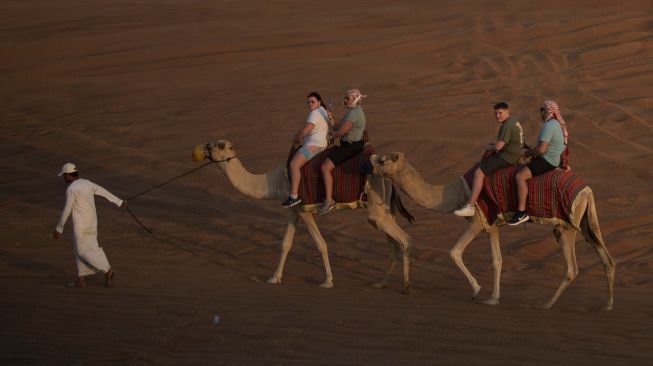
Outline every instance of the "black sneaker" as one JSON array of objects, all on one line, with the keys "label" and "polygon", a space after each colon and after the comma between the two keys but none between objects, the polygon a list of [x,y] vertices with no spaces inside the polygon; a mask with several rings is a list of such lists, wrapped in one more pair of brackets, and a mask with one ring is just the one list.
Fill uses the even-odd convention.
[{"label": "black sneaker", "polygon": [[289,208],[301,203],[301,199],[300,198],[296,198],[288,197],[282,204],[285,208]]},{"label": "black sneaker", "polygon": [[530,218],[526,211],[517,211],[514,215],[510,221],[508,221],[508,225],[512,225],[512,226],[527,222]]}]

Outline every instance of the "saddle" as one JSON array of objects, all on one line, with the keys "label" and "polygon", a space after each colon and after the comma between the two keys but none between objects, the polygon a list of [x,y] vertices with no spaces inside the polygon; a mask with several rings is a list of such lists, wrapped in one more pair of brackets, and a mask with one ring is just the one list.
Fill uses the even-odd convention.
[{"label": "saddle", "polygon": [[[527,209],[531,217],[542,219],[559,219],[571,224],[571,213],[572,205],[576,197],[587,185],[584,181],[573,172],[557,168],[540,176],[532,178],[528,181],[529,190],[527,202]],[[504,219],[503,214],[516,212],[518,207],[518,198],[515,177],[516,173],[521,166],[515,165],[498,170],[485,178],[483,184],[483,189],[478,199],[477,204],[488,224],[493,225],[502,221],[497,222],[498,218]],[[465,173],[463,177],[468,187],[472,186],[474,172],[478,165],[478,163]]]},{"label": "saddle", "polygon": [[[371,172],[369,157],[377,152],[371,144],[366,143],[361,153],[336,166],[333,172],[334,185],[333,192],[333,197],[337,204],[336,208],[350,208],[365,207],[367,200],[364,189],[367,178],[367,174]],[[303,209],[307,211],[317,210],[324,201],[325,195],[325,189],[321,170],[321,166],[328,156],[328,148],[307,162],[301,169],[301,179],[299,193],[299,197],[302,201]],[[292,146],[286,163],[288,164],[300,146]]]}]

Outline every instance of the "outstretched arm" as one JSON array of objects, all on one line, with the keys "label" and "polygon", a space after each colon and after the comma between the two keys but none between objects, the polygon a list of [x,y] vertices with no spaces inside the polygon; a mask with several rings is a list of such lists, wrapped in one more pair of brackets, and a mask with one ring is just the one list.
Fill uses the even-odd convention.
[{"label": "outstretched arm", "polygon": [[108,191],[102,187],[94,183],[92,183],[93,187],[93,193],[96,195],[102,196],[103,197],[109,201],[120,207],[124,207],[124,201],[119,198]]}]

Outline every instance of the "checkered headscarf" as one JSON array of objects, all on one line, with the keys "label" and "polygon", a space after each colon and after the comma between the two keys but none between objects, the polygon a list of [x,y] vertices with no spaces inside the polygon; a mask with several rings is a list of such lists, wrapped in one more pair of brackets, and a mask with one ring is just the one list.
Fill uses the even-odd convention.
[{"label": "checkered headscarf", "polygon": [[549,100],[543,102],[542,108],[543,108],[545,112],[545,116],[544,120],[547,121],[551,119],[555,119],[559,122],[563,132],[565,145],[567,145],[568,139],[568,134],[566,126],[566,123],[560,113],[559,107],[556,102]]}]

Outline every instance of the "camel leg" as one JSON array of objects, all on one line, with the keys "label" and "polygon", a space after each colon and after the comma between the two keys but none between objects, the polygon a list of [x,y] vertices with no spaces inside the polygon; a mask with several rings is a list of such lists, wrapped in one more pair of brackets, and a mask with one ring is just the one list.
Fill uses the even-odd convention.
[{"label": "camel leg", "polygon": [[476,298],[481,288],[481,287],[466,267],[463,261],[462,256],[466,248],[477,235],[483,230],[483,226],[479,219],[474,216],[468,228],[450,251],[450,255],[453,261],[464,274],[473,288],[473,294],[472,298]]},{"label": "camel leg", "polygon": [[[401,251],[403,262],[404,293],[408,294],[412,291],[410,285],[409,271],[410,265],[410,257],[411,239],[395,222],[391,215],[387,215],[391,218],[386,217],[381,223],[377,222],[376,227],[383,231],[396,242]],[[388,277],[394,266],[395,260],[393,257],[393,262],[388,272]]]},{"label": "camel leg", "polygon": [[266,281],[271,284],[280,284],[281,282],[282,274],[286,259],[291,247],[298,222],[299,217],[295,210],[290,210],[288,224],[286,233],[283,240],[281,254],[277,269],[271,278]]},{"label": "camel leg", "polygon": [[309,233],[313,239],[322,257],[325,268],[326,274],[326,280],[319,286],[325,288],[329,288],[333,287],[333,277],[330,266],[328,255],[327,244],[320,232],[315,221],[312,213],[308,212],[301,212],[299,214],[302,220],[306,225],[308,229]]},{"label": "camel leg", "polygon": [[585,237],[586,240],[591,243],[598,254],[602,262],[604,271],[607,277],[607,300],[605,304],[602,308],[602,310],[608,311],[613,309],[614,304],[613,291],[613,286],[615,274],[615,262],[608,252],[606,247],[602,240],[600,241],[591,234],[586,234]]},{"label": "camel leg", "polygon": [[538,308],[547,309],[552,307],[560,296],[577,276],[579,272],[575,259],[575,245],[576,229],[556,228],[555,233],[557,230],[556,237],[561,245],[563,251],[563,255],[567,266],[567,272],[556,292],[548,302]]},{"label": "camel leg", "polygon": [[605,244],[602,238],[594,205],[593,196],[590,196],[588,200],[589,202],[587,210],[581,222],[581,229],[586,241],[593,245],[600,258],[607,277],[607,300],[602,309],[607,311],[612,310],[614,305],[613,290],[613,286],[616,266],[614,260],[609,253]]},{"label": "camel leg", "polygon": [[491,297],[483,302],[489,305],[496,305],[499,303],[500,293],[500,283],[502,264],[502,257],[500,247],[499,235],[499,231],[497,227],[492,227],[489,233],[490,238],[493,262],[494,276],[494,286],[493,291]]},{"label": "camel leg", "polygon": [[[554,235],[558,243],[562,248],[563,242],[563,233],[565,229],[561,227],[555,226],[553,230]],[[572,254],[572,258],[574,268],[578,269],[577,259],[576,255],[575,246],[575,234],[574,237],[574,249],[571,254]]]},{"label": "camel leg", "polygon": [[[389,238],[391,238],[401,250],[403,265],[404,293],[408,295],[411,291],[409,275],[410,259],[410,250],[412,243],[410,236],[398,226],[394,219],[393,215],[389,213],[386,206],[376,205],[372,205],[368,207],[368,222],[376,228],[385,232]],[[393,255],[393,260],[385,280],[376,285],[384,287],[395,264],[396,255]],[[372,194],[370,200],[379,200],[378,195]]]},{"label": "camel leg", "polygon": [[390,247],[390,256],[392,261],[390,266],[383,279],[380,281],[372,283],[372,287],[377,289],[381,289],[386,287],[391,277],[392,272],[395,266],[400,253],[399,243],[395,242],[389,235],[386,235],[388,243]]}]

